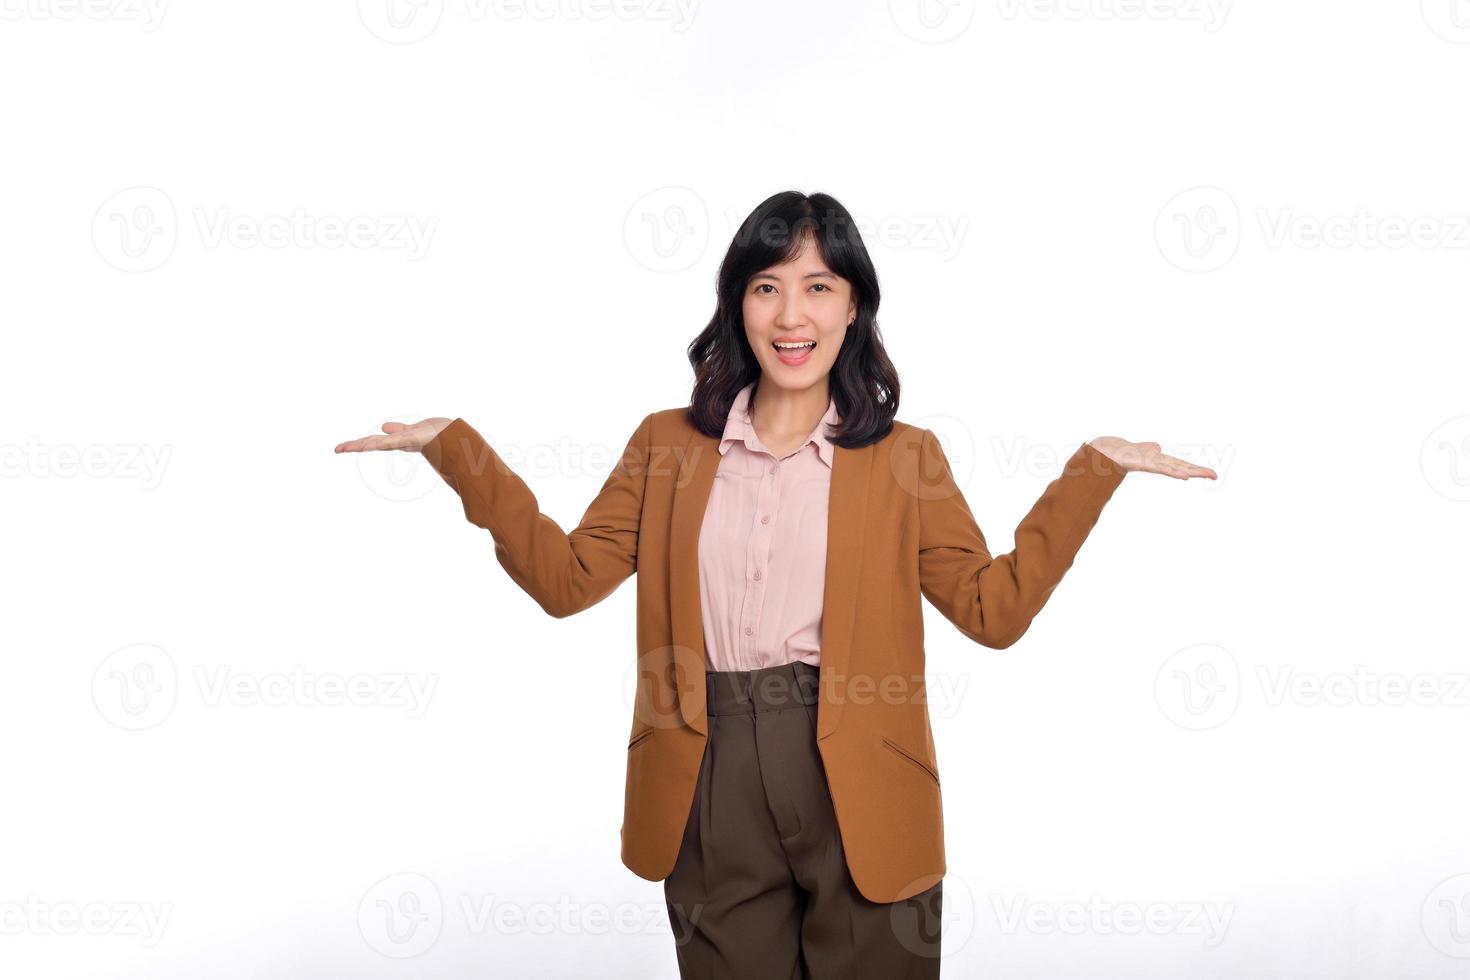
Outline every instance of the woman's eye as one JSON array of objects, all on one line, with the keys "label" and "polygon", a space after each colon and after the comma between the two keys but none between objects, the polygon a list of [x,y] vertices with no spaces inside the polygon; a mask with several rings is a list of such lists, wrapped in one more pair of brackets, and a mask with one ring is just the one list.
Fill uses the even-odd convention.
[{"label": "woman's eye", "polygon": [[[761,283],[756,286],[753,291],[759,294],[764,290],[770,290],[774,293],[774,286],[769,283]],[[813,289],[820,289],[827,292],[832,292],[831,286],[821,283],[813,284]]]}]

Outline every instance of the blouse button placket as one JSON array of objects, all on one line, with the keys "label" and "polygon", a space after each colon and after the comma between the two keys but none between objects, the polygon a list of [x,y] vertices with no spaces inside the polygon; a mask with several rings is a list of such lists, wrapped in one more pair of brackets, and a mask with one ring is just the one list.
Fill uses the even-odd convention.
[{"label": "blouse button placket", "polygon": [[755,636],[764,604],[764,593],[771,550],[771,542],[774,526],[770,521],[780,503],[779,461],[774,461],[764,466],[758,490],[756,511],[758,521],[749,537],[747,559],[747,578],[742,613],[744,619],[745,653],[743,659],[750,670],[766,666],[763,651],[758,650],[758,641]]}]

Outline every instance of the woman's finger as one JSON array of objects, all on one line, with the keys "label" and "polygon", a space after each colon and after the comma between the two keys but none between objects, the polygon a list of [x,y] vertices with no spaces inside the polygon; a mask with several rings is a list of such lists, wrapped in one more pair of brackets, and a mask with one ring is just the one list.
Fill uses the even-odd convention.
[{"label": "woman's finger", "polygon": [[1166,469],[1159,470],[1185,479],[1192,477],[1201,477],[1216,478],[1214,471],[1206,467],[1199,466],[1188,461],[1170,455],[1159,453],[1156,458]]},{"label": "woman's finger", "polygon": [[1166,456],[1169,461],[1190,476],[1209,477],[1213,479],[1216,475],[1213,470],[1176,457]]},{"label": "woman's finger", "polygon": [[401,434],[371,435],[339,444],[336,452],[371,451],[401,448],[412,443],[412,437]]}]

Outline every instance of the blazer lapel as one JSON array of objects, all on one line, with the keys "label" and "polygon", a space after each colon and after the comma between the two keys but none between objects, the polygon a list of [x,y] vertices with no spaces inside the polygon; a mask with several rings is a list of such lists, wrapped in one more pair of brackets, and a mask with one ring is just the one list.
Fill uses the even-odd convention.
[{"label": "blazer lapel", "polygon": [[[704,642],[698,562],[698,543],[709,496],[721,457],[717,439],[694,430],[677,460],[670,532],[669,574],[673,684],[683,722],[703,734],[708,734],[705,677],[707,655]],[[855,449],[833,446],[821,632],[820,679],[821,698],[818,708],[818,739],[827,737],[836,729],[846,693],[846,680],[864,541],[873,446]],[[832,693],[842,693],[843,699],[833,699]]]},{"label": "blazer lapel", "polygon": [[691,437],[677,459],[670,534],[669,576],[672,656],[671,677],[683,722],[707,736],[706,709],[705,654],[698,569],[698,541],[705,511],[719,461],[718,438],[707,436],[692,427]]},{"label": "blazer lapel", "polygon": [[834,448],[829,508],[819,678],[821,697],[818,708],[818,739],[824,739],[836,729],[847,694],[847,677],[865,534],[869,521],[880,515],[869,515],[869,488],[874,456],[874,445],[870,444],[857,449]]}]

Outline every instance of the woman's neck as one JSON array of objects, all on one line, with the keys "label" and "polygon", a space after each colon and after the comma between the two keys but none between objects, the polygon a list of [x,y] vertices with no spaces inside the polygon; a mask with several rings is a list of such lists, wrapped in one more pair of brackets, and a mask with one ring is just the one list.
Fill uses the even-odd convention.
[{"label": "woman's neck", "polygon": [[751,422],[761,442],[779,456],[797,445],[811,433],[826,413],[830,400],[828,383],[825,375],[819,382],[805,389],[784,389],[771,384],[763,377],[757,384],[750,403]]}]

